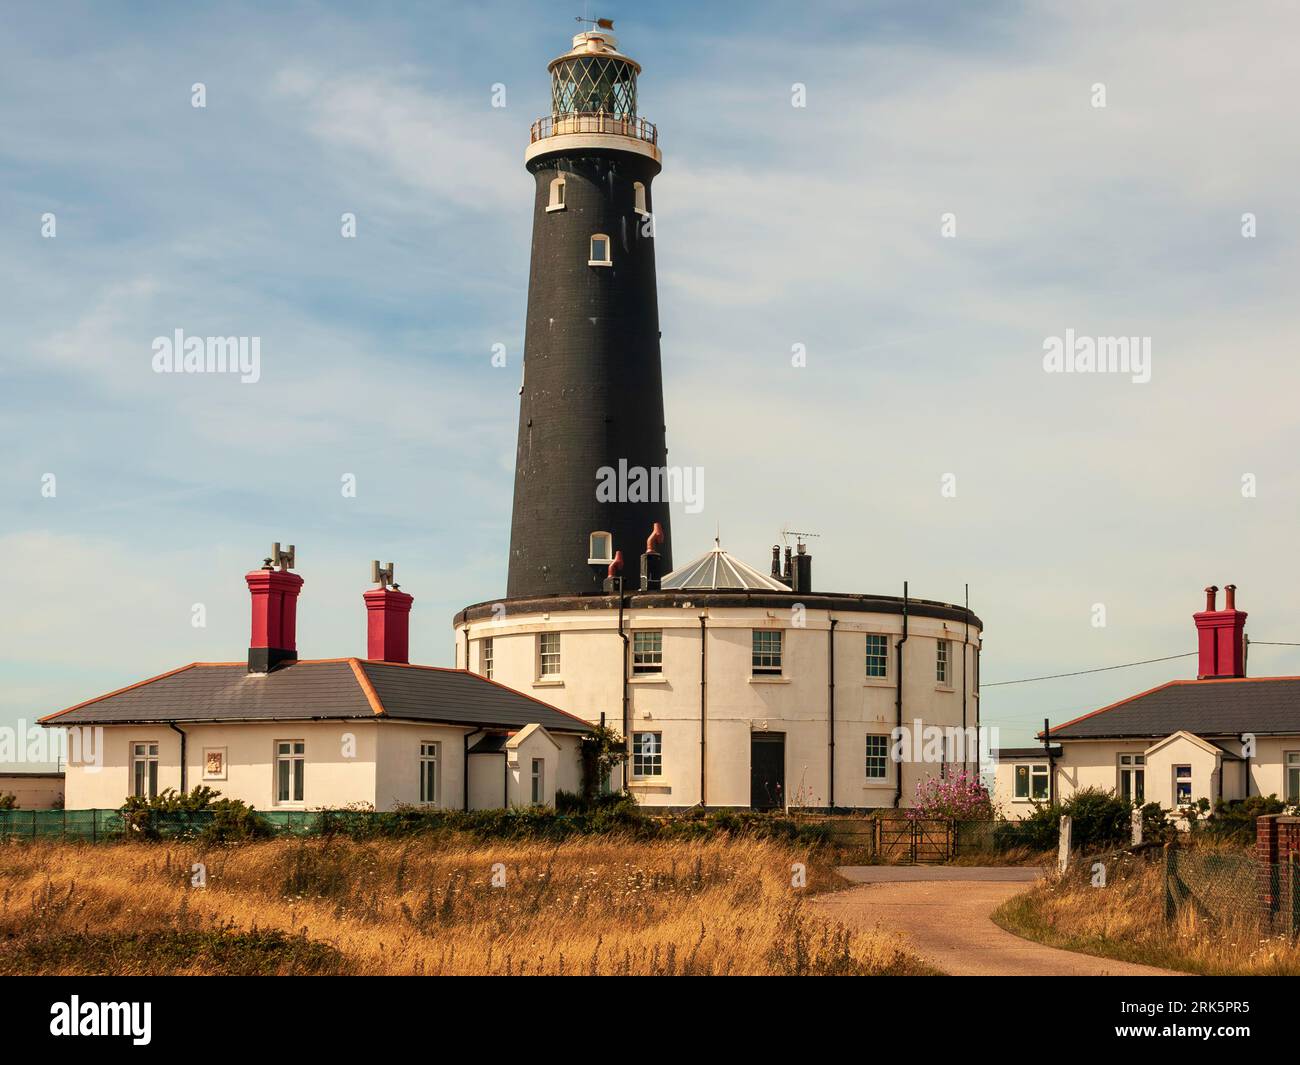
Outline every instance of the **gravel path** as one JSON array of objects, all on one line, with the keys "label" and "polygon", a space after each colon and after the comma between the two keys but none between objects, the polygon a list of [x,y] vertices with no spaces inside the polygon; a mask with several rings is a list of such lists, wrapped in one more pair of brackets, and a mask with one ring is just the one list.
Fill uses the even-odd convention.
[{"label": "gravel path", "polygon": [[1047,947],[1012,934],[994,924],[989,915],[1006,900],[1026,889],[1026,884],[1040,875],[1038,870],[1009,868],[876,866],[844,868],[839,872],[862,886],[810,900],[816,909],[848,927],[883,930],[900,936],[908,949],[948,975],[1184,975],[1164,970]]}]

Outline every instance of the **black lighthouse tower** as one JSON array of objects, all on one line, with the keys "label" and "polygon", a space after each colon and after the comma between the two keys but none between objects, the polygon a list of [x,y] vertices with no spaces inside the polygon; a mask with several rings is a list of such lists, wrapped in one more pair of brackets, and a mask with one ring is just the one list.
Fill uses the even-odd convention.
[{"label": "black lighthouse tower", "polygon": [[508,598],[600,594],[609,560],[621,550],[628,589],[635,587],[637,560],[656,521],[664,531],[659,550],[663,572],[671,569],[668,502],[665,491],[666,446],[650,183],[662,168],[656,128],[637,115],[637,62],[620,53],[607,23],[595,29],[575,36],[569,52],[551,62],[551,115],[534,123],[525,162],[535,181],[534,216],[507,593]]}]

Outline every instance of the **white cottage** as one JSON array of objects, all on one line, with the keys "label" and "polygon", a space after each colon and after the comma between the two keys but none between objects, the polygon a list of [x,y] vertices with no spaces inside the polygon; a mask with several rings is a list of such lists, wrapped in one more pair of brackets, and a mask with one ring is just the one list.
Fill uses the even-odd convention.
[{"label": "white cottage", "polygon": [[[69,730],[65,799],[67,809],[117,808],[128,795],[154,796],[167,787],[186,791],[202,784],[266,810],[306,810],[364,804],[383,811],[407,803],[457,809],[554,804],[557,789],[576,793],[582,787],[580,744],[592,726],[531,696],[467,671],[410,664],[407,660],[409,613],[413,598],[391,585],[391,571],[364,597],[370,622],[367,658],[298,660],[295,635],[297,601],[303,579],[289,571],[293,557],[277,547],[264,567],[245,576],[252,595],[253,636],[247,662],[195,662],[42,718],[42,725]],[[492,750],[501,757],[478,757]]]},{"label": "white cottage", "polygon": [[1300,677],[1246,677],[1245,612],[1235,608],[1235,586],[1227,585],[1225,608],[1216,609],[1218,587],[1206,588],[1206,609],[1193,615],[1198,635],[1198,677],[1175,680],[1100,708],[1039,735],[1045,746],[998,751],[994,794],[1011,817],[1022,818],[1037,802],[1063,799],[1084,787],[1111,791],[1139,805],[1154,801],[1170,810],[1206,799],[1211,802],[1272,794],[1292,804],[1300,803]]}]

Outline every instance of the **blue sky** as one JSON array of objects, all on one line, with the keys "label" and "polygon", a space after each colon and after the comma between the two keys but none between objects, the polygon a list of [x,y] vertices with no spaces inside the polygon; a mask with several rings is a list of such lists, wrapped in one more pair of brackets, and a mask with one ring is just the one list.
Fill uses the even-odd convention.
[{"label": "blue sky", "polygon": [[[1288,4],[1087,4],[603,4],[624,49],[642,62],[641,113],[659,125],[666,166],[654,192],[671,459],[707,469],[705,511],[674,514],[674,551],[683,560],[704,549],[720,525],[724,546],[761,567],[782,526],[812,529],[819,587],[961,600],[965,583],[985,624],[985,682],[1190,652],[1202,586],[1235,582],[1256,641],[1299,641],[1295,403],[1300,146],[1292,134],[1298,12]],[[402,585],[416,595],[413,657],[450,662],[452,612],[503,592],[531,218],[531,182],[521,164],[529,123],[549,109],[546,64],[575,33],[580,4],[51,4],[15,7],[0,45],[0,445],[0,725],[41,714],[192,660],[239,659],[247,644],[246,572],[276,540],[297,543],[304,590],[298,646],[309,657],[362,653],[369,559],[395,559]],[[1007,741],[1193,669],[1185,660],[1048,683],[988,689],[982,711]],[[1152,381],[1043,374],[1042,341],[1065,331],[1153,338]],[[261,381],[152,373],[151,340],[174,331],[262,337]],[[1300,673],[1300,649],[1256,648],[1251,673]],[[340,238],[341,213],[357,214],[358,239]],[[193,82],[207,86],[207,108],[189,106]],[[956,214],[957,237],[939,235],[943,213]],[[1258,236],[1241,237],[1243,213],[1257,216]],[[791,107],[792,84],[806,85],[807,107]],[[944,473],[956,474],[956,498],[939,494]],[[795,343],[807,346],[808,366],[790,367]],[[41,237],[44,213],[56,214],[57,237]],[[1093,84],[1106,84],[1107,107],[1091,106]],[[192,604],[205,604],[207,627],[191,626]],[[506,345],[509,365],[491,366],[494,343]],[[491,107],[493,84],[505,84],[507,107]],[[340,494],[342,475],[356,475],[356,498]],[[1093,627],[1093,604],[1106,604],[1107,627]]]}]

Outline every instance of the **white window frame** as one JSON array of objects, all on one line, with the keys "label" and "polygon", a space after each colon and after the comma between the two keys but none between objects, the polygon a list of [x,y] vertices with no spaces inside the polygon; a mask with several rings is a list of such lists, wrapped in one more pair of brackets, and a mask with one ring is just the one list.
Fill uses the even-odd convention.
[{"label": "white window frame", "polygon": [[644,217],[648,217],[649,213],[647,206],[646,193],[646,189],[644,183],[638,181],[633,183],[634,199],[634,211],[638,214]]},{"label": "white window frame", "polygon": [[[634,676],[648,676],[661,675],[663,671],[663,630],[633,630],[633,647],[632,670]],[[639,642],[652,645],[638,649]]]},{"label": "white window frame", "polygon": [[607,565],[613,561],[613,538],[610,532],[598,530],[592,532],[589,536],[589,551],[588,564],[595,565]]},{"label": "white window frame", "polygon": [[545,805],[545,760],[534,756],[531,760],[531,787],[532,803],[536,805]]},{"label": "white window frame", "polygon": [[936,639],[936,684],[943,687],[952,687],[951,675],[951,651],[952,641],[948,639]]},{"label": "white window frame", "polygon": [[[864,663],[865,677],[869,680],[886,680],[889,676],[889,638],[887,634],[873,633],[865,633],[864,638]],[[871,673],[873,659],[880,659],[882,673]],[[873,640],[880,641],[881,653],[875,656],[871,649]]]},{"label": "white window frame", "polygon": [[659,731],[634,731],[633,736],[631,766],[631,775],[633,780],[657,779],[663,776],[663,733]]},{"label": "white window frame", "polygon": [[[783,674],[783,654],[784,650],[783,629],[753,629],[751,637],[751,676],[779,676]],[[760,643],[768,645],[760,650]]]},{"label": "white window frame", "polygon": [[[1190,804],[1194,802],[1193,787],[1193,770],[1191,764],[1176,764],[1171,767],[1173,784],[1173,805],[1177,806]],[[1179,798],[1179,784],[1186,784],[1186,798]],[[1185,774],[1180,775],[1180,771],[1185,771]]]},{"label": "white window frame", "polygon": [[[537,642],[537,675],[539,680],[556,680],[560,678],[562,665],[561,653],[562,649],[560,636],[559,632],[538,633]],[[548,659],[553,661],[554,669],[547,671]],[[546,649],[553,644],[553,650]]]},{"label": "white window frame", "polygon": [[[274,746],[275,758],[273,765],[273,797],[275,806],[302,806],[305,801],[305,740],[300,739],[277,739]],[[281,799],[281,764],[289,764],[288,798]],[[281,751],[283,746],[289,746],[289,752]]]},{"label": "white window frame", "polygon": [[566,210],[566,201],[565,176],[558,176],[550,181],[548,203],[546,209],[547,213]]},{"label": "white window frame", "polygon": [[[1291,804],[1300,803],[1300,751],[1289,751],[1284,753],[1283,763],[1284,773],[1284,791],[1285,801]],[[1294,773],[1294,786],[1292,783],[1293,777]]]},{"label": "white window frame", "polygon": [[[1139,752],[1124,752],[1117,755],[1117,779],[1116,794],[1123,799],[1125,791],[1125,778],[1129,777],[1129,801],[1144,805],[1147,801],[1145,793],[1145,755]],[[1137,794],[1140,789],[1141,795]]]},{"label": "white window frame", "polygon": [[[588,265],[596,267],[612,267],[612,242],[607,234],[597,233],[590,237]],[[595,244],[597,240],[604,240],[605,259],[597,259]]]},{"label": "white window frame", "polygon": [[419,749],[419,792],[421,804],[441,806],[440,793],[442,780],[441,765],[441,741],[421,741]]},{"label": "white window frame", "polygon": [[[131,794],[143,798],[153,799],[158,795],[159,759],[160,746],[157,740],[131,741],[131,757],[130,780]],[[144,782],[137,782],[138,766],[144,766]]]},{"label": "white window frame", "polygon": [[[1012,793],[1014,802],[1030,802],[1041,801],[1045,802],[1050,800],[1050,765],[1046,762],[1022,763],[1014,763],[1012,768],[1013,784]],[[1026,770],[1024,775],[1025,791],[1021,795],[1020,786],[1020,769]],[[1041,794],[1037,794],[1036,784],[1041,784]]]},{"label": "white window frame", "polygon": [[[888,780],[889,754],[889,735],[867,734],[865,742],[865,773],[867,781],[878,781],[882,782]],[[880,770],[878,774],[872,772],[877,766]]]},{"label": "white window frame", "polygon": [[494,660],[494,638],[489,636],[481,638],[480,645],[480,673],[486,679],[493,680]]}]

